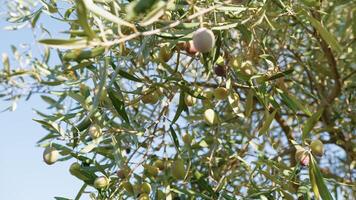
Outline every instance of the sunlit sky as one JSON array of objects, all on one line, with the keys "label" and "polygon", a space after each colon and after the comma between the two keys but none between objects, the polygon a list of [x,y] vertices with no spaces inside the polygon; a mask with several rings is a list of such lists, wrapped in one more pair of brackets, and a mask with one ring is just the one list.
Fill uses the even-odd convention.
[{"label": "sunlit sky", "polygon": [[[55,196],[71,198],[74,198],[81,186],[81,181],[70,175],[68,169],[71,162],[67,162],[57,163],[51,166],[47,166],[42,160],[42,155],[43,149],[35,146],[37,141],[47,133],[35,122],[31,120],[37,117],[32,108],[41,110],[45,110],[46,105],[44,105],[38,96],[34,96],[28,101],[19,101],[17,108],[14,112],[6,112],[0,113],[0,174],[1,179],[0,184],[1,199],[18,200],[43,200],[54,199]],[[0,14],[0,54],[5,52],[11,55],[11,45],[19,46],[23,43],[35,44],[33,36],[29,28],[15,31],[5,31],[4,28],[7,24],[5,22],[4,16]],[[47,19],[41,22],[45,22],[47,27],[57,31],[61,29],[63,25],[56,23],[52,23]],[[0,111],[9,106],[8,102],[0,101]],[[0,68],[3,67],[1,61]],[[2,4],[4,0],[0,0]]]}]

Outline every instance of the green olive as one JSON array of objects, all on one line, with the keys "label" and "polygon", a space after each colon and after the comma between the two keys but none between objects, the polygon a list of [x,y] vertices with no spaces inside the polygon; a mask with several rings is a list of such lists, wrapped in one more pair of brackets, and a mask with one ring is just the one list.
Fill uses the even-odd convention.
[{"label": "green olive", "polygon": [[94,182],[94,187],[98,189],[102,189],[107,187],[108,186],[110,181],[109,180],[107,177],[103,176],[96,178]]},{"label": "green olive", "polygon": [[190,95],[186,94],[185,97],[185,99],[184,100],[186,105],[189,106],[193,106],[196,102],[196,98]]},{"label": "green olive", "polygon": [[157,190],[156,195],[157,200],[165,200],[166,198],[166,196],[164,192],[160,190]]},{"label": "green olive", "polygon": [[171,49],[166,45],[164,46],[163,46],[160,48],[159,55],[160,60],[164,61],[162,62],[167,62],[171,59],[172,55]]},{"label": "green olive", "polygon": [[95,124],[93,125],[89,128],[89,134],[92,139],[94,139],[98,138],[102,135],[102,131],[99,125]]},{"label": "green olive", "polygon": [[157,167],[150,165],[144,165],[144,169],[147,175],[152,176],[154,177],[158,175],[159,171],[158,167]]},{"label": "green olive", "polygon": [[173,177],[179,180],[183,180],[185,177],[185,173],[186,175],[184,164],[184,160],[183,160],[179,158],[175,160],[172,164],[171,168],[171,172]]},{"label": "green olive", "polygon": [[226,88],[222,87],[219,87],[214,90],[214,95],[216,99],[223,100],[227,98],[228,96],[228,90]]},{"label": "green olive", "polygon": [[160,160],[156,160],[153,165],[159,169],[160,170],[164,170],[165,166],[165,165],[164,161]]},{"label": "green olive", "polygon": [[141,101],[145,104],[156,104],[158,102],[159,98],[159,96],[156,91],[152,91],[154,92],[144,94],[141,98]]},{"label": "green olive", "polygon": [[150,198],[148,194],[144,193],[140,194],[140,195],[138,199],[141,200],[150,200]]},{"label": "green olive", "polygon": [[123,188],[131,195],[135,194],[134,193],[134,189],[131,183],[127,181],[124,181],[120,183],[119,187]]},{"label": "green olive", "polygon": [[73,175],[78,171],[81,169],[81,165],[78,163],[76,162],[72,164],[71,165],[69,169],[70,173]]},{"label": "green olive", "polygon": [[205,110],[204,114],[204,118],[206,122],[210,125],[215,125],[219,123],[219,119],[217,114],[216,113],[213,109],[209,109]]},{"label": "green olive", "polygon": [[144,181],[141,185],[141,192],[143,193],[150,194],[151,190],[151,185],[149,183],[145,182]]},{"label": "green olive", "polygon": [[324,147],[323,143],[319,140],[315,140],[311,142],[310,146],[312,153],[316,155],[317,156],[322,156],[324,152]]},{"label": "green olive", "polygon": [[183,135],[182,139],[185,144],[190,145],[192,143],[192,139],[191,135],[190,135],[187,133]]},{"label": "green olive", "polygon": [[43,153],[43,159],[46,164],[51,165],[55,163],[58,159],[59,155],[59,152],[55,149],[57,148],[52,147],[49,147],[45,148],[45,149]]}]

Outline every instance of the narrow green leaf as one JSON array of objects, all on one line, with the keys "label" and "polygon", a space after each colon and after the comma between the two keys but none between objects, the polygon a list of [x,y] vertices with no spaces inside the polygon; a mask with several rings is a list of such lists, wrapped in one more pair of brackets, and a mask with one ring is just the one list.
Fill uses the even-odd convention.
[{"label": "narrow green leaf", "polygon": [[294,70],[295,69],[290,69],[280,72],[277,73],[272,75],[273,76],[268,77],[268,79],[269,81],[274,80],[279,78],[284,77],[287,75],[291,74]]},{"label": "narrow green leaf", "polygon": [[48,134],[44,137],[37,141],[37,145],[38,144],[44,141],[54,138],[58,137],[58,134],[50,133]]},{"label": "narrow green leaf", "polygon": [[75,200],[80,200],[80,198],[84,192],[87,186],[87,185],[85,182],[79,191],[75,198]]},{"label": "narrow green leaf", "polygon": [[10,63],[8,55],[5,53],[3,53],[2,56],[2,60],[4,71],[5,73],[10,74]]},{"label": "narrow green leaf", "polygon": [[241,33],[242,34],[242,38],[246,44],[250,45],[252,43],[253,39],[253,35],[251,31],[249,30],[248,29],[245,25],[241,24],[242,25],[238,25],[237,28]]},{"label": "narrow green leaf", "polygon": [[67,39],[69,40],[61,39],[44,39],[37,41],[40,43],[54,48],[71,49],[80,49],[84,48],[88,46],[88,43],[86,39]]},{"label": "narrow green leaf", "polygon": [[122,25],[134,28],[134,25],[131,24],[122,19],[117,16],[112,14],[104,9],[96,5],[93,1],[94,0],[83,0],[84,3],[87,9],[95,14],[100,16],[105,19],[118,24],[118,25]]},{"label": "narrow green leaf", "polygon": [[225,198],[223,199],[232,200],[236,200],[236,198],[234,198],[234,197],[229,195],[225,192],[222,192],[221,195]]},{"label": "narrow green leaf", "polygon": [[71,91],[70,91],[66,93],[68,94],[67,95],[75,100],[85,109],[89,109],[89,106],[87,101],[86,98],[79,93]]},{"label": "narrow green leaf", "polygon": [[82,27],[89,39],[91,39],[95,37],[95,33],[94,32],[91,28],[88,23],[87,10],[84,4],[83,0],[78,0],[77,3],[77,14],[79,23]]},{"label": "narrow green leaf", "polygon": [[67,198],[62,197],[55,197],[54,196],[55,200],[72,200]]},{"label": "narrow green leaf", "polygon": [[172,125],[173,124],[177,121],[181,114],[183,110],[187,109],[187,107],[184,100],[185,94],[182,89],[180,95],[179,100],[179,104],[175,115],[172,121]]},{"label": "narrow green leaf", "polygon": [[311,116],[312,114],[304,105],[303,107],[303,103],[302,103],[294,96],[290,94],[287,94],[287,95],[291,100],[300,110],[306,114],[306,115]]},{"label": "narrow green leaf", "polygon": [[60,134],[63,137],[65,137],[65,133],[60,126],[56,123],[51,121],[47,121],[34,119],[33,120],[39,123],[48,130],[50,130]]},{"label": "narrow green leaf", "polygon": [[98,146],[98,142],[94,140],[94,141],[90,143],[81,149],[80,152],[81,154],[85,154],[90,152],[95,148]]},{"label": "narrow green leaf", "polygon": [[130,123],[129,118],[126,112],[124,102],[119,99],[115,94],[115,91],[111,88],[108,89],[108,93],[110,100],[111,100],[113,105],[115,109],[118,113],[125,121],[125,122],[129,124]]},{"label": "narrow green leaf", "polygon": [[95,47],[95,48],[83,50],[75,49],[65,53],[63,56],[63,60],[66,61],[72,61],[72,60],[76,61],[80,61],[86,59],[94,58],[101,55],[105,52],[105,47]]},{"label": "narrow green leaf", "polygon": [[329,44],[331,48],[332,49],[340,53],[342,52],[342,48],[341,46],[335,37],[325,28],[324,28],[322,24],[313,17],[309,15],[305,12],[304,11],[304,16],[309,20],[312,25],[318,32],[321,36],[325,42]]},{"label": "narrow green leaf", "polygon": [[158,2],[161,2],[158,0],[134,0],[136,1],[132,1],[127,7],[128,18],[131,19],[135,18],[135,17],[140,15],[143,14],[147,13],[149,11],[154,7],[155,7]]},{"label": "narrow green leaf", "polygon": [[77,132],[78,131],[80,132],[86,129],[91,125],[91,121],[90,118],[86,118],[79,123],[79,124],[74,127],[73,128],[73,132]]},{"label": "narrow green leaf", "polygon": [[179,148],[180,150],[179,146],[180,147],[179,141],[176,133],[174,130],[174,129],[171,124],[169,129],[173,140],[173,141],[178,152],[180,151]]},{"label": "narrow green leaf", "polygon": [[314,193],[314,195],[317,200],[320,199],[320,195],[316,182],[316,180],[314,172],[310,166],[309,171],[309,176],[311,184],[312,189]]},{"label": "narrow green leaf", "polygon": [[43,99],[42,100],[49,104],[51,107],[57,107],[58,105],[58,101],[57,101],[54,99],[48,96],[43,95],[39,96]]},{"label": "narrow green leaf", "polygon": [[33,18],[31,20],[31,25],[33,29],[36,25],[38,20],[39,19],[42,12],[42,9],[39,9],[39,10],[35,12]]},{"label": "narrow green leaf", "polygon": [[319,120],[324,111],[324,108],[320,108],[317,112],[312,115],[306,122],[302,130],[302,137],[304,141],[307,137],[307,136],[312,129],[313,129],[315,125]]},{"label": "narrow green leaf", "polygon": [[46,85],[53,86],[57,86],[62,84],[66,81],[42,81],[39,83]]},{"label": "narrow green leaf", "polygon": [[[164,15],[166,7],[166,3],[163,1],[158,1],[151,11],[144,15],[146,16],[141,20],[140,25],[143,26],[147,26],[153,24],[155,22],[157,22],[160,17]],[[144,0],[143,2],[148,2],[148,0]]]},{"label": "narrow green leaf", "polygon": [[250,117],[251,114],[253,109],[253,101],[254,93],[252,89],[249,89],[247,93],[246,101],[245,110],[245,115],[246,117]]},{"label": "narrow green leaf", "polygon": [[117,67],[113,61],[111,61],[110,64],[113,69],[113,70],[117,71],[119,75],[129,80],[137,82],[143,82],[143,81],[134,75],[131,74],[121,69],[118,70],[116,69]]},{"label": "narrow green leaf", "polygon": [[318,190],[320,193],[321,198],[324,200],[333,200],[333,198],[329,191],[329,190],[326,185],[324,181],[324,179],[321,173],[316,161],[312,155],[310,153],[310,170],[311,170],[313,175],[314,175],[316,185],[317,185]]},{"label": "narrow green leaf", "polygon": [[198,185],[202,188],[203,188],[210,193],[213,197],[213,199],[215,199],[214,197],[216,197],[215,193],[213,189],[208,182],[204,179],[203,174],[199,173],[201,172],[195,171],[194,174],[194,179],[196,179]]},{"label": "narrow green leaf", "polygon": [[218,7],[217,10],[217,11],[230,12],[234,12],[234,14],[237,14],[242,12],[248,9],[246,7],[238,6],[220,6],[222,7]]},{"label": "narrow green leaf", "polygon": [[279,89],[277,89],[277,91],[280,95],[280,98],[281,96],[283,102],[292,110],[296,113],[297,112],[300,110],[304,113],[309,116],[311,116],[311,112],[294,96],[293,95]]},{"label": "narrow green leaf", "polygon": [[138,82],[142,82],[142,80],[133,75],[130,74],[123,70],[119,70],[118,73],[119,75],[123,77],[132,81]]},{"label": "narrow green leaf", "polygon": [[196,197],[200,197],[204,199],[210,200],[212,199],[208,196],[204,194],[195,192],[195,191],[183,188],[176,187],[172,187],[174,188],[171,188],[171,192],[172,191],[178,194],[184,194],[191,195]]},{"label": "narrow green leaf", "polygon": [[269,128],[274,118],[277,111],[276,109],[271,113],[268,112],[270,111],[266,111],[265,114],[263,121],[264,119],[264,121],[262,125],[259,130],[259,136],[260,136],[268,131]]}]

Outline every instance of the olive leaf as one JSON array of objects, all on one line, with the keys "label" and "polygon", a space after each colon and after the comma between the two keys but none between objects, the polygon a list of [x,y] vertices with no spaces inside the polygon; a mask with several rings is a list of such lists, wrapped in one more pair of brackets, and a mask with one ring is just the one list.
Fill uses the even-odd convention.
[{"label": "olive leaf", "polygon": [[314,127],[319,120],[324,111],[324,108],[321,108],[316,112],[309,118],[308,119],[305,123],[302,130],[302,137],[304,141],[307,137],[307,136],[309,133]]},{"label": "olive leaf", "polygon": [[329,191],[329,190],[326,185],[323,177],[317,164],[317,163],[312,154],[309,154],[310,160],[309,173],[310,179],[314,193],[318,199],[319,198],[321,197],[324,200],[333,200],[333,198]]}]

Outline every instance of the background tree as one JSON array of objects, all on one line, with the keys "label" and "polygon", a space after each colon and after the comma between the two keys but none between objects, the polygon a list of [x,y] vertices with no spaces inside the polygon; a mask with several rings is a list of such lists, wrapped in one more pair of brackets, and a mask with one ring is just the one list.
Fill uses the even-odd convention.
[{"label": "background tree", "polygon": [[[8,1],[9,21],[14,23],[13,30],[30,24],[44,50],[40,58],[32,57],[30,52],[19,53],[14,46],[14,56],[20,64],[26,61],[27,68],[12,68],[8,56],[3,55],[3,69],[0,74],[2,98],[11,101],[38,93],[49,106],[48,113],[38,112],[39,119],[34,120],[49,132],[38,143],[44,149],[43,160],[50,165],[60,161],[71,161],[70,173],[84,182],[75,199],[87,194],[93,199],[309,199],[349,199],[355,196],[355,166],[356,162],[355,139],[355,57],[356,11],[356,1],[278,0],[251,1],[149,0],[120,1],[116,0],[50,0],[46,1]],[[52,38],[47,28],[50,24],[38,25],[40,17],[49,17],[68,24],[68,30],[57,30],[67,35],[63,38]]]}]

